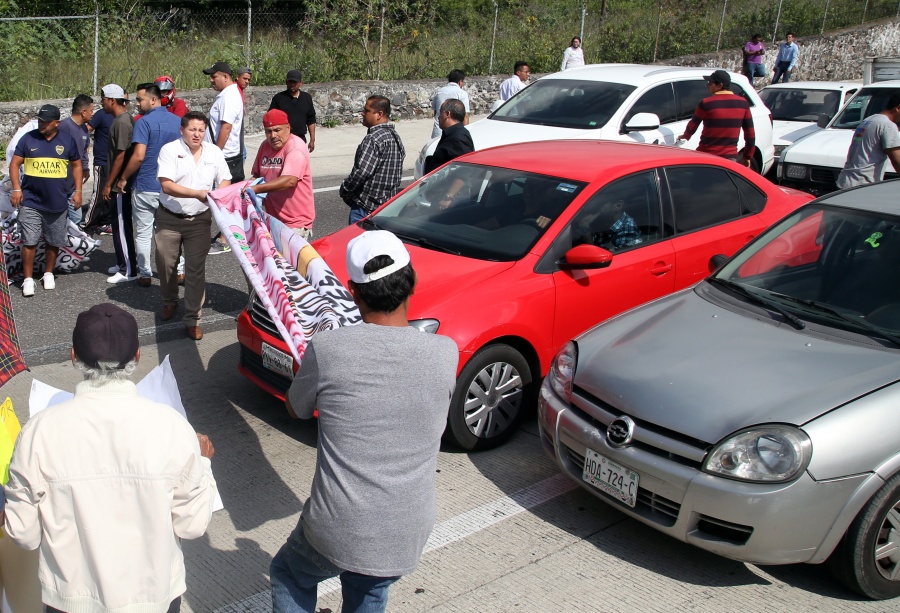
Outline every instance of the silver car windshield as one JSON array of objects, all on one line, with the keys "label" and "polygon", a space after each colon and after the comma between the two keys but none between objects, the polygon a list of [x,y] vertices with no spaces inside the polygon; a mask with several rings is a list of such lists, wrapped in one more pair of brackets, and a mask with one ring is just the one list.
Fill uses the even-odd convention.
[{"label": "silver car windshield", "polygon": [[519,92],[489,118],[493,120],[579,129],[598,129],[603,127],[622,105],[625,100],[637,88],[619,83],[566,79],[544,79],[536,82]]},{"label": "silver car windshield", "polygon": [[824,205],[812,205],[801,209],[769,230],[710,278],[710,282],[728,290],[730,283],[737,293],[749,293],[750,298],[773,302],[777,307],[804,321],[813,320],[830,326],[877,335],[895,342],[900,334],[900,285],[896,281],[900,263],[900,218],[892,215]]},{"label": "silver car windshield", "polygon": [[885,109],[890,98],[895,94],[900,94],[900,88],[863,88],[850,101],[832,123],[830,127],[841,129],[855,129],[864,119]]},{"label": "silver car windshield", "polygon": [[585,187],[584,183],[563,178],[545,176],[511,169],[460,163],[451,163],[413,186],[364,223],[364,227],[389,230],[407,242],[427,248],[485,260],[513,261],[522,258]]}]

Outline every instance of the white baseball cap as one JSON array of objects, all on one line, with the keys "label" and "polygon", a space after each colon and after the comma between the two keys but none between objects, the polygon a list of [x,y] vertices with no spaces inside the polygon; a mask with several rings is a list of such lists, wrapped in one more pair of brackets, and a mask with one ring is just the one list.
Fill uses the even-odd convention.
[{"label": "white baseball cap", "polygon": [[121,86],[114,84],[109,84],[102,87],[101,92],[104,97],[114,99],[121,100],[127,98],[123,89]]},{"label": "white baseball cap", "polygon": [[[348,243],[346,258],[346,264],[350,278],[354,283],[363,284],[385,277],[403,268],[410,263],[410,256],[403,242],[390,232],[382,230],[375,230],[365,232]],[[392,264],[368,274],[364,272],[365,265],[374,258],[383,255],[389,256],[393,260]]]}]

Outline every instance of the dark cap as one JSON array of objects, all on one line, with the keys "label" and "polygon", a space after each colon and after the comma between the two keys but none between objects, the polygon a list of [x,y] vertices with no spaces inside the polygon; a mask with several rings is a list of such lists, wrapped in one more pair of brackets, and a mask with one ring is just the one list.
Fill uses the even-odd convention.
[{"label": "dark cap", "polygon": [[214,63],[210,68],[203,70],[203,74],[212,75],[217,72],[221,72],[231,75],[232,71],[229,63],[222,61]]},{"label": "dark cap", "polygon": [[731,84],[731,79],[729,73],[724,70],[719,69],[714,71],[711,75],[705,76],[703,77],[706,81],[711,83],[720,84],[728,88]]},{"label": "dark cap", "polygon": [[41,107],[36,116],[40,120],[47,122],[61,119],[60,118],[60,108],[50,104],[46,104]]},{"label": "dark cap", "polygon": [[287,72],[286,81],[291,81],[302,82],[302,74],[300,70],[291,70]]},{"label": "dark cap", "polygon": [[246,74],[250,74],[252,77],[252,72],[250,68],[248,67],[241,67],[236,73],[237,75]]},{"label": "dark cap", "polygon": [[110,303],[101,303],[79,314],[72,335],[72,345],[76,356],[88,366],[96,368],[100,361],[115,362],[121,368],[134,359],[139,347],[138,330],[135,318],[121,308]]}]

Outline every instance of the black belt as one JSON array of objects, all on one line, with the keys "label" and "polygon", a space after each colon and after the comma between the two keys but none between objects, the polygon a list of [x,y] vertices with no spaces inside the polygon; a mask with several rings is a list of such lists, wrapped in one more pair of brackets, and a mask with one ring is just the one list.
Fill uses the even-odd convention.
[{"label": "black belt", "polygon": [[177,218],[182,219],[192,219],[201,215],[204,211],[197,214],[192,215],[188,215],[176,213],[168,209],[164,205],[160,204],[160,209],[169,214]]}]

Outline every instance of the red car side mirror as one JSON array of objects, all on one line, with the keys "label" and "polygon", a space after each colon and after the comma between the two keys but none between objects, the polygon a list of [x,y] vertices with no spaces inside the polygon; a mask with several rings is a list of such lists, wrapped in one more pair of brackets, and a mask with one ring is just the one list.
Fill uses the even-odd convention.
[{"label": "red car side mirror", "polygon": [[597,246],[589,244],[583,244],[574,247],[567,251],[562,259],[558,264],[560,269],[565,270],[588,269],[598,269],[608,267],[611,263],[613,258],[613,254],[607,250]]}]

